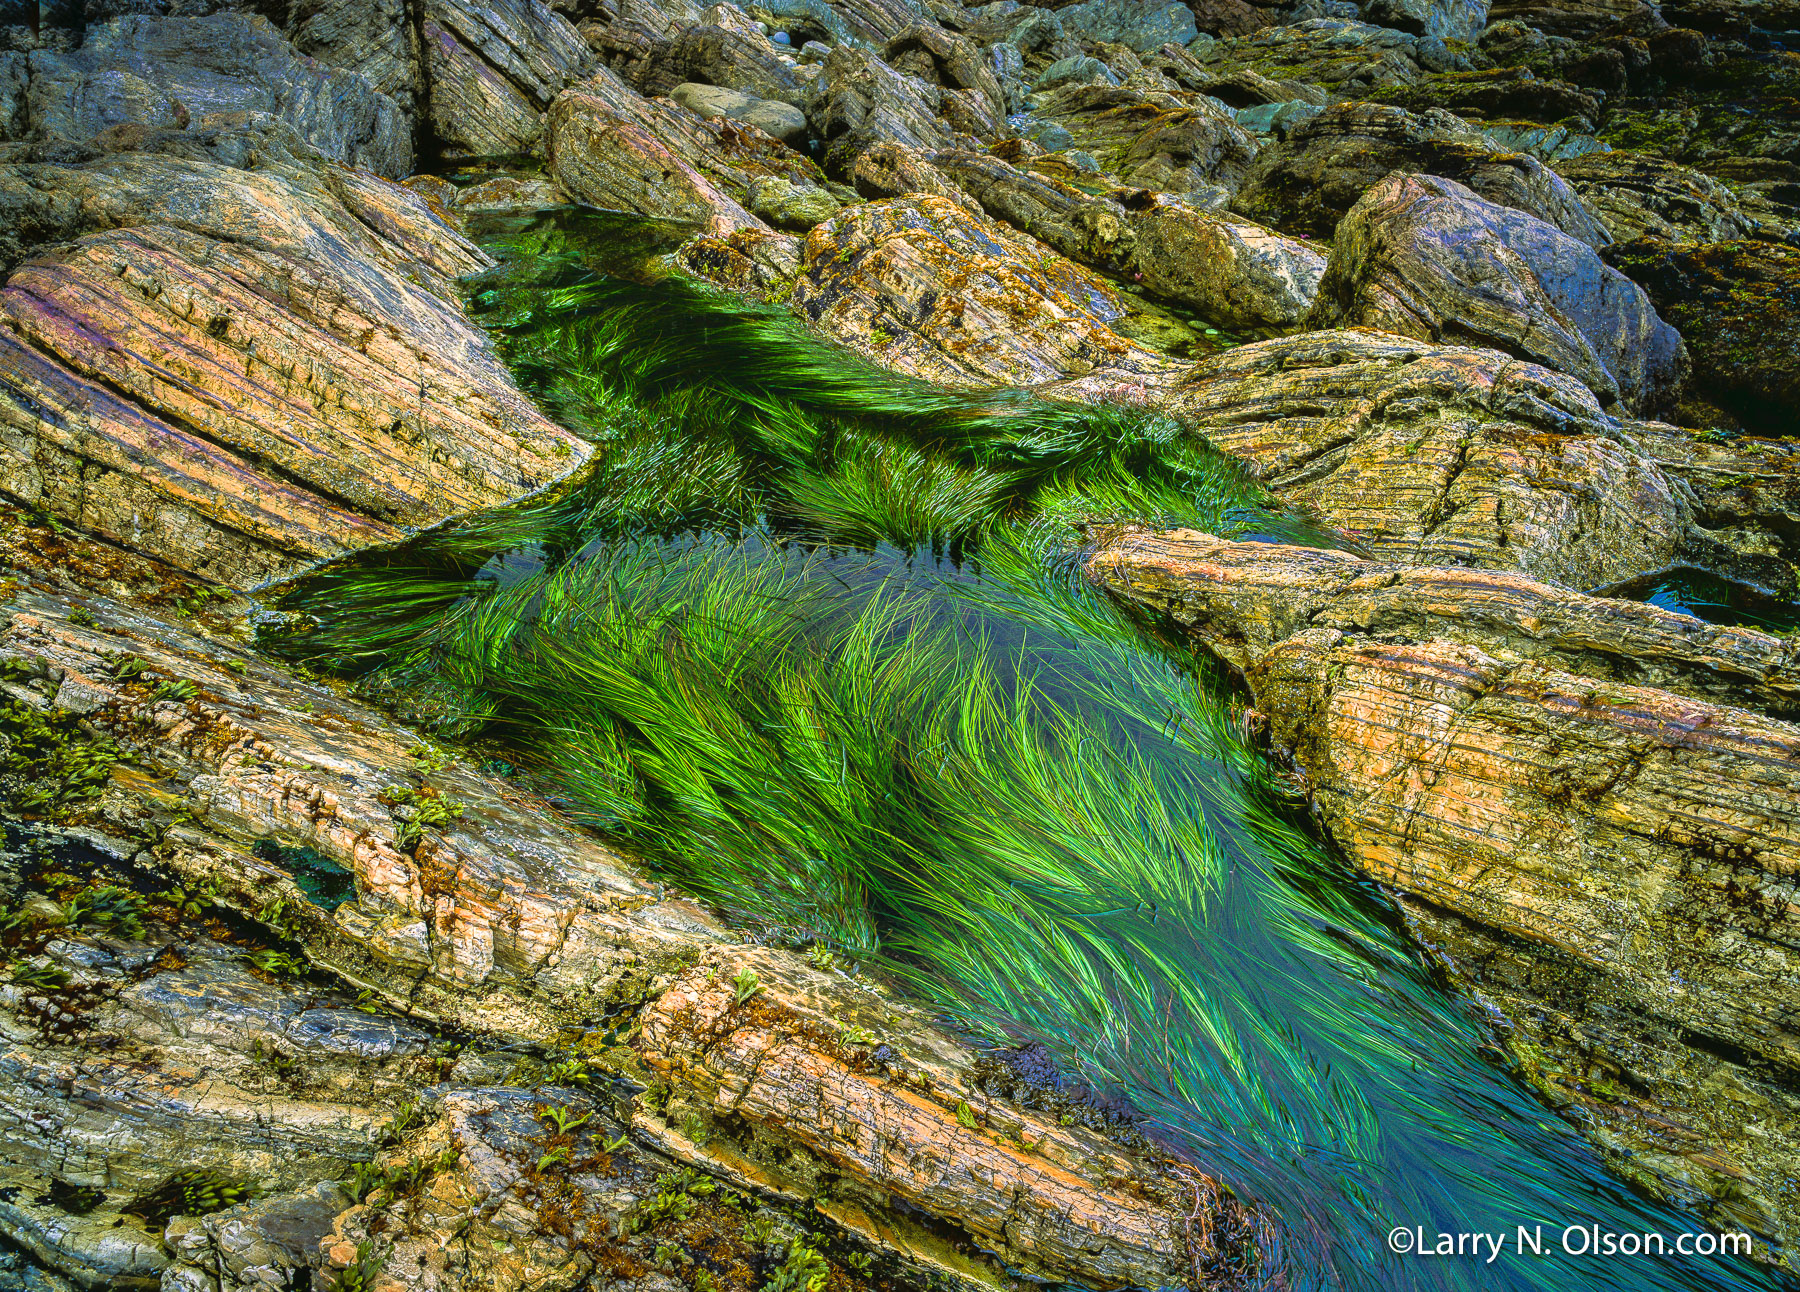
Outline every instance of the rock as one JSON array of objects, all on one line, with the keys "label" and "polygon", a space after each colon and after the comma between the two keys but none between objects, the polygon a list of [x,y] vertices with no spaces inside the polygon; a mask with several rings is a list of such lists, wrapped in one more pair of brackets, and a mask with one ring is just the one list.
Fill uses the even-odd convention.
[{"label": "rock", "polygon": [[[34,1171],[0,1167],[0,1234],[46,1266],[68,1276],[85,1288],[158,1289],[169,1260],[156,1237],[117,1210],[129,1200],[121,1197],[107,1206],[104,1202],[85,1214],[73,1214],[54,1203],[45,1190],[51,1178]],[[58,1284],[6,1283],[10,1287],[46,1292],[70,1286]],[[0,1281],[8,1277],[0,1270]]]},{"label": "rock", "polygon": [[858,39],[879,46],[927,17],[924,6],[916,0],[823,0],[753,0],[743,8],[753,17],[789,31],[791,35],[840,43]]},{"label": "rock", "polygon": [[1491,23],[1516,22],[1549,35],[1582,39],[1608,33],[1630,24],[1654,21],[1652,8],[1642,0],[1492,0],[1489,15]]},{"label": "rock", "polygon": [[[594,193],[606,197],[600,204],[648,214],[668,214],[674,203],[692,212],[711,211],[712,215],[691,217],[723,220],[728,228],[755,224],[742,209],[754,181],[777,177],[801,187],[825,183],[824,175],[817,165],[755,126],[726,116],[705,117],[666,98],[644,99],[610,71],[603,69],[566,94],[568,105],[553,107],[552,121],[570,123],[560,136],[565,147],[560,164]],[[659,191],[663,184],[660,168],[636,173],[606,168],[584,157],[582,139],[588,133],[604,134],[612,125],[626,126],[667,152],[703,180],[710,190],[696,188],[685,197]],[[722,194],[726,204],[713,207]]]},{"label": "rock", "polygon": [[[783,60],[775,45],[729,6],[717,6],[707,12],[717,18],[715,22],[686,28],[672,38],[667,57],[670,76],[743,92],[757,99],[774,100],[798,106],[802,99],[799,81],[788,62]],[[645,92],[662,92],[663,85],[642,85]]]},{"label": "rock", "polygon": [[690,222],[706,233],[721,234],[757,224],[756,218],[681,155],[649,130],[615,110],[609,101],[582,88],[559,95],[547,117],[546,144],[549,169],[559,185],[578,200],[606,209]]},{"label": "rock", "polygon": [[331,67],[359,75],[376,91],[389,96],[404,109],[410,124],[419,120],[421,91],[416,33],[408,14],[407,0],[293,0],[287,11],[286,28],[296,50]]},{"label": "rock", "polygon": [[1267,12],[1243,0],[1187,0],[1187,6],[1192,13],[1199,32],[1221,37],[1248,35],[1270,24]]},{"label": "rock", "polygon": [[1327,258],[1311,247],[1245,220],[1206,213],[1176,200],[1158,196],[1132,223],[1137,243],[1132,262],[1142,288],[1153,296],[1193,308],[1205,321],[1229,330],[1257,333],[1286,330],[1298,325],[1313,306]]},{"label": "rock", "polygon": [[585,444],[546,422],[517,389],[486,338],[462,312],[454,280],[487,264],[485,256],[442,223],[416,194],[357,170],[238,169],[130,153],[82,167],[26,166],[13,174],[35,204],[40,232],[78,240],[20,263],[0,293],[0,487],[72,524],[216,582],[247,588],[328,557],[393,539],[455,513],[527,494],[579,464],[589,453]]},{"label": "rock", "polygon": [[[973,1052],[928,1029],[926,1014],[886,994],[863,990],[794,960],[778,960],[756,950],[722,950],[716,958],[689,972],[645,1014],[640,1046],[645,1064],[723,1133],[706,1143],[720,1165],[758,1174],[782,1172],[772,1154],[745,1155],[743,1147],[763,1137],[792,1147],[794,1161],[873,1181],[904,1203],[954,1215],[958,1229],[1029,1274],[1066,1269],[1087,1285],[1169,1286],[1192,1279],[1194,1266],[1226,1252],[1188,1253],[1180,1216],[1197,1204],[1211,1215],[1222,1247],[1241,1240],[1256,1222],[1250,1212],[1173,1170],[1159,1189],[1151,1172],[1084,1128],[1060,1126],[1054,1118],[998,1105],[960,1076],[973,1064]],[[858,1049],[849,1072],[834,1036],[853,1024],[877,1036],[884,1052],[878,1063]],[[734,1001],[731,979],[746,970],[771,986],[769,1001],[759,993],[747,1007]],[[680,1139],[658,1120],[641,1112],[633,1125],[668,1146]],[[1150,1184],[1146,1193],[1131,1195],[1113,1183],[1122,1178]],[[891,1148],[900,1142],[921,1147],[903,1158]],[[982,1182],[1006,1180],[1004,1196]]]},{"label": "rock", "polygon": [[1652,241],[1633,242],[1609,249],[1609,261],[1641,284],[1657,307],[1689,340],[1696,391],[1760,434],[1791,435],[1796,431],[1796,409],[1800,409],[1800,246],[1767,240],[1741,240],[1672,244]]},{"label": "rock", "polygon": [[[1800,484],[1781,484],[1800,463],[1800,449],[1755,442],[1705,445],[1670,427],[1620,421],[1603,413],[1589,390],[1571,378],[1493,351],[1440,347],[1379,333],[1309,333],[1242,346],[1204,359],[1161,399],[1161,406],[1225,451],[1245,460],[1257,477],[1291,504],[1311,509],[1371,554],[1385,560],[1515,570],[1580,588],[1612,586],[1679,565],[1693,565],[1774,590],[1794,586],[1800,548],[1787,534],[1800,509]],[[1754,486],[1720,487],[1730,480],[1755,481]]]},{"label": "rock", "polygon": [[[1066,131],[1069,139],[1053,151],[1072,147],[1093,154],[1104,170],[1125,185],[1181,193],[1215,184],[1234,190],[1256,154],[1257,144],[1233,119],[1228,108],[1201,94],[1149,94],[1132,88],[1097,85],[1070,85],[1048,93],[1039,103],[1038,116]],[[1048,150],[1050,141],[1039,138]]]},{"label": "rock", "polygon": [[1525,213],[1486,201],[1453,180],[1395,172],[1369,190],[1340,222],[1313,316],[1314,326],[1362,325],[1423,339],[1492,346],[1576,376],[1607,401],[1639,414],[1669,406],[1687,375],[1688,360],[1681,336],[1661,320],[1641,289],[1604,263],[1588,246]]},{"label": "rock", "polygon": [[43,49],[31,54],[25,106],[34,139],[72,145],[121,126],[185,130],[226,114],[263,113],[278,118],[324,155],[396,179],[412,171],[411,129],[401,106],[357,75],[329,68],[302,57],[264,17],[221,12],[205,17],[125,17],[92,27],[78,50],[62,56]]},{"label": "rock", "polygon": [[[677,1161],[707,1168],[739,1187],[789,1200],[831,1182],[822,1216],[848,1234],[910,1260],[995,1282],[1004,1268],[970,1253],[1004,1244],[1009,1258],[1051,1278],[1173,1273],[1193,1258],[1258,1261],[1273,1225],[1205,1177],[982,1093],[976,1053],[868,979],[811,969],[789,951],[745,950],[705,911],[650,884],[527,792],[458,763],[420,762],[418,737],[374,711],[247,654],[95,597],[76,624],[65,601],[28,591],[8,606],[0,647],[8,678],[84,679],[113,693],[101,722],[158,773],[117,779],[68,826],[96,839],[162,837],[130,854],[240,918],[241,938],[272,920],[308,953],[315,975],[298,990],[244,971],[241,949],[188,935],[172,964],[152,947],[133,961],[149,971],[84,1024],[95,1048],[24,1041],[11,1014],[0,1045],[0,1095],[20,1119],[0,1121],[0,1161],[59,1164],[74,1181],[148,1182],[166,1175],[169,1158],[266,1183],[273,1196],[168,1228],[170,1250],[187,1271],[224,1271],[249,1286],[283,1285],[296,1252],[329,1273],[358,1263],[362,1241],[388,1276],[450,1289],[573,1288]],[[389,1186],[342,1210],[320,1183],[346,1175],[419,1088],[442,1078],[441,1046],[419,1055],[414,1022],[363,1015],[324,975],[344,977],[380,1002],[509,1045],[502,1061],[542,1070],[519,1043],[558,1044],[573,1028],[600,1039],[603,1020],[638,1037],[642,1055],[614,1043],[582,1048],[589,1070],[661,1085],[668,1098],[635,1109],[627,1136],[604,1103],[571,1089],[432,1089],[395,1129],[378,1162],[418,1181],[409,1197]],[[258,837],[332,858],[353,872],[356,893],[333,911],[315,905],[282,865],[247,851]],[[879,1025],[888,1073],[925,1073],[935,1093],[916,1093],[874,1070],[868,1050],[821,1039],[829,1016]],[[396,833],[394,783],[452,798],[462,812],[403,843]],[[562,1159],[545,1160],[547,1105],[588,1116],[564,1134]],[[883,1130],[854,1152],[837,1139],[835,1110]],[[753,965],[761,984],[748,1011],[736,1000],[731,975]],[[1199,1207],[1211,1245],[1191,1250],[1181,1224]],[[192,684],[187,701],[159,700],[155,679]],[[755,1081],[729,1077],[760,1048],[768,1061]],[[698,1042],[702,1012],[728,1021],[713,1044]],[[146,662],[142,678],[115,675],[121,651]],[[543,1206],[560,1198],[567,1224],[545,1223]],[[963,1170],[969,1160],[1012,1168],[1004,1175]],[[1031,1151],[999,1138],[1007,1130],[1035,1141]],[[816,1092],[800,1114],[786,1100]]]},{"label": "rock", "polygon": [[1019,168],[993,155],[944,150],[929,155],[934,168],[979,202],[984,212],[1039,240],[1081,264],[1116,271],[1124,268],[1136,243],[1130,216],[1117,202],[1087,194],[1044,174]]},{"label": "rock", "polygon": [[1721,242],[1755,236],[1761,223],[1747,214],[1731,189],[1704,173],[1643,153],[1609,152],[1591,153],[1557,163],[1555,169],[1575,188],[1585,206],[1603,222],[1614,242],[1628,242],[1641,238],[1679,242]]},{"label": "rock", "polygon": [[[1595,598],[1514,576],[1414,566],[1182,532],[1127,535],[1095,555],[1089,570],[1121,596],[1173,617],[1244,675],[1274,743],[1291,751],[1328,828],[1359,868],[1405,897],[1416,927],[1458,957],[1453,972],[1483,981],[1486,953],[1500,953],[1502,998],[1527,1037],[1554,1045],[1527,1068],[1538,1083],[1584,1107],[1608,1103],[1588,1125],[1619,1129],[1632,1177],[1690,1199],[1697,1187],[1720,1194],[1737,1220],[1780,1238],[1800,1220],[1782,1188],[1800,1127],[1800,1105],[1772,1074],[1792,1069],[1800,1038],[1784,1008],[1797,969],[1795,880],[1800,839],[1800,727],[1758,710],[1799,712],[1800,646],[1762,632],[1714,625],[1647,605]],[[1550,1074],[1574,1058],[1559,1023],[1581,1024],[1579,1066]]]},{"label": "rock", "polygon": [[541,0],[427,0],[421,25],[432,128],[448,156],[541,153],[545,114],[558,92],[590,71],[594,56],[573,26]]},{"label": "rock", "polygon": [[944,198],[974,216],[982,214],[980,204],[918,151],[893,144],[878,144],[857,155],[846,177],[860,196],[869,200],[929,195]]},{"label": "rock", "polygon": [[1009,100],[981,48],[968,38],[928,24],[910,26],[888,42],[882,50],[883,60],[897,72],[925,80],[952,91],[966,91],[977,100],[976,110],[985,120],[982,130],[969,131],[981,137],[999,139],[1011,134],[1004,126]]},{"label": "rock", "polygon": [[741,296],[766,296],[786,300],[800,268],[801,246],[799,238],[762,229],[744,229],[723,237],[702,237],[689,240],[676,250],[673,258],[684,272]]},{"label": "rock", "polygon": [[834,49],[809,92],[806,113],[814,134],[826,144],[825,167],[828,174],[847,177],[857,155],[876,144],[896,144],[916,150],[949,145],[952,134],[939,115],[943,104],[942,89],[900,74],[866,50],[843,46]]},{"label": "rock", "polygon": [[1185,5],[1177,3],[1158,4],[1151,0],[1082,0],[1078,3],[1061,7],[1057,14],[1067,35],[1077,40],[1123,44],[1138,53],[1145,53],[1167,44],[1186,45],[1197,35],[1194,15]]},{"label": "rock", "polygon": [[1418,116],[1391,106],[1348,102],[1295,125],[1283,143],[1262,150],[1230,205],[1236,211],[1288,234],[1330,239],[1343,215],[1374,185],[1395,171],[1412,171],[1454,179],[1490,201],[1528,212],[1595,248],[1605,245],[1611,238],[1567,182],[1532,156],[1507,152],[1451,114],[1433,110]]},{"label": "rock", "polygon": [[804,113],[788,104],[753,97],[739,91],[689,83],[675,86],[669,97],[703,118],[725,116],[754,126],[791,147],[804,147],[807,133],[807,123]]},{"label": "rock", "polygon": [[1588,155],[1610,153],[1610,146],[1591,134],[1572,129],[1566,125],[1544,126],[1529,122],[1489,122],[1481,124],[1482,133],[1503,150],[1529,153],[1540,160],[1553,163]]},{"label": "rock", "polygon": [[1464,116],[1553,123],[1574,119],[1587,124],[1580,127],[1590,131],[1601,113],[1598,98],[1561,80],[1540,78],[1526,68],[1497,68],[1473,72],[1441,74],[1419,78],[1404,86],[1379,91],[1375,98],[1420,112],[1436,107]]},{"label": "rock", "polygon": [[491,212],[516,211],[532,211],[565,203],[567,198],[553,181],[512,176],[499,176],[455,191],[452,201],[453,211],[459,216]]},{"label": "rock", "polygon": [[1094,84],[1119,85],[1120,80],[1108,65],[1096,58],[1082,55],[1059,60],[1040,72],[1033,83],[1033,89],[1040,91],[1052,89],[1068,84]]},{"label": "rock", "polygon": [[1028,385],[1103,369],[1125,377],[1162,370],[1164,363],[1106,326],[1126,315],[1125,306],[1105,281],[1023,237],[935,196],[914,196],[847,208],[812,231],[805,243],[803,267],[791,298],[804,315],[828,334],[863,351],[887,367],[953,386]]},{"label": "rock", "polygon": [[1416,56],[1419,39],[1411,34],[1338,17],[1319,16],[1261,29],[1250,35],[1221,40],[1207,50],[1207,63],[1218,75],[1248,69],[1278,80],[1297,81],[1322,86],[1341,99],[1359,98],[1375,88],[1404,85],[1421,75]]},{"label": "rock", "polygon": [[1489,0],[1365,0],[1362,6],[1364,17],[1379,25],[1442,41],[1474,42],[1487,24]]},{"label": "rock", "polygon": [[826,190],[816,187],[797,187],[784,179],[774,178],[757,183],[751,190],[751,211],[775,228],[796,231],[805,231],[830,218],[840,209],[840,203]]}]

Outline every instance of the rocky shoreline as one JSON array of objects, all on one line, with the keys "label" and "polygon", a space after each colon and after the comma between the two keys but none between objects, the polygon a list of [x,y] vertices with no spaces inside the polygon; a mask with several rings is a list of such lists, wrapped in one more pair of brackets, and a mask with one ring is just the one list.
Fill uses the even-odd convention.
[{"label": "rocky shoreline", "polygon": [[1270,1286],[1284,1278],[1280,1221],[1031,1055],[975,1048],[855,965],[755,944],[563,820],[552,805],[247,644],[258,592],[278,580],[568,480],[597,450],[532,406],[463,302],[461,281],[493,263],[468,235],[475,216],[576,204],[682,223],[667,268],[779,307],[883,367],[957,388],[1029,387],[1050,398],[1165,410],[1339,540],[1341,552],[1115,527],[1097,530],[1088,573],[1120,597],[1178,625],[1245,679],[1247,714],[1351,862],[1388,892],[1447,982],[1488,1009],[1505,1059],[1641,1190],[1758,1237],[1760,1259],[1787,1267],[1800,1229],[1800,1099],[1791,1011],[1800,942],[1800,645],[1607,594],[1698,571],[1773,603],[1800,601],[1795,255],[1800,241],[1800,10],[1704,0],[1323,0],[957,4],[956,0],[303,0],[91,2],[0,28],[0,748],[8,983],[0,986],[0,1232],[33,1259],[18,1287],[699,1289],[693,1255],[725,1286]]}]

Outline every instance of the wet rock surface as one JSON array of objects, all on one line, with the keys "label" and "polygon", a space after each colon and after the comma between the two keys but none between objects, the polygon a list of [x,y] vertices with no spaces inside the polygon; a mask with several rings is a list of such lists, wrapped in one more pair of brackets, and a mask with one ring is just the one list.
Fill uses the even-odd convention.
[{"label": "wet rock surface", "polygon": [[[1588,1054],[1586,1103],[1615,1103],[1605,1121],[1619,1148],[1641,1148],[1659,1135],[1630,1115],[1669,1103],[1708,1140],[1639,1170],[1673,1193],[1697,1183],[1731,1199],[1724,1180],[1741,1174],[1755,1201],[1730,1213],[1777,1241],[1787,1241],[1796,1219],[1781,1168],[1796,1129],[1787,1081],[1796,1053],[1783,1008],[1795,975],[1793,882],[1800,839],[1793,751],[1800,746],[1800,652],[1792,640],[1502,574],[1418,566],[1178,532],[1126,535],[1094,555],[1089,571],[1119,595],[1171,615],[1244,676],[1273,742],[1290,753],[1326,823],[1364,870],[1406,896],[1419,924],[1477,983],[1494,960],[1498,993],[1533,1044],[1562,1032],[1530,1015],[1544,994],[1572,1021],[1596,1015],[1618,1049]],[[1683,1029],[1713,1039],[1712,1057],[1696,1061],[1710,1082],[1754,1090],[1731,1116],[1682,1078],[1671,1039]],[[1657,1040],[1659,1058],[1640,1066],[1625,1041],[1633,1029]],[[1532,945],[1554,951],[1542,970],[1525,967]],[[1630,1095],[1603,1084],[1628,1063]]]}]

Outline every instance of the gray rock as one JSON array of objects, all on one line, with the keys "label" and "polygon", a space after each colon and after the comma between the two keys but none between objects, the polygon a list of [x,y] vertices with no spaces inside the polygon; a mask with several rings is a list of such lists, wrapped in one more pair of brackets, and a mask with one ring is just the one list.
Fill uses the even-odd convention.
[{"label": "gray rock", "polygon": [[869,51],[848,46],[835,48],[808,94],[805,114],[814,133],[827,144],[824,162],[827,173],[842,177],[857,154],[877,144],[890,143],[923,150],[951,143],[951,132],[941,115],[944,101],[942,89],[899,73]]},{"label": "gray rock", "polygon": [[1474,42],[1486,24],[1490,0],[1366,0],[1362,13],[1368,22],[1438,40],[1440,50],[1444,41]]},{"label": "gray rock", "polygon": [[395,178],[411,172],[411,132],[407,116],[392,98],[373,89],[363,77],[305,59],[264,17],[222,13],[196,18],[125,17],[93,27],[79,50],[65,55],[39,49],[30,55],[26,100],[33,139],[61,144],[90,140],[110,129],[185,130],[239,114],[263,113],[282,121],[323,155]]},{"label": "gray rock", "polygon": [[429,63],[430,107],[432,127],[450,156],[537,152],[541,149],[545,113],[559,91],[585,75],[595,61],[592,51],[566,19],[541,0],[427,0],[422,28]]},{"label": "gray rock", "polygon": [[687,28],[676,35],[658,62],[663,65],[640,88],[649,93],[663,92],[668,81],[695,82],[738,90],[760,99],[772,99],[797,104],[801,101],[800,84],[791,64],[783,59],[775,44],[741,19],[736,23],[721,22]]},{"label": "gray rock", "polygon": [[361,75],[376,90],[389,95],[407,110],[409,117],[417,114],[421,87],[417,55],[414,46],[407,0],[292,0],[286,24],[290,39],[301,53],[334,67]]},{"label": "gray rock", "polygon": [[1595,248],[1607,245],[1612,238],[1560,176],[1533,156],[1504,150],[1458,117],[1436,108],[1417,115],[1390,105],[1356,102],[1336,105],[1307,120],[1296,122],[1280,144],[1261,150],[1232,202],[1232,210],[1288,234],[1330,239],[1339,219],[1369,188],[1394,170],[1442,175],[1466,185],[1486,199],[1526,211]]},{"label": "gray rock", "polygon": [[1590,134],[1575,130],[1566,125],[1545,126],[1533,123],[1483,124],[1481,130],[1487,137],[1504,150],[1529,153],[1546,162],[1564,161],[1594,153],[1606,153],[1612,151],[1609,145]]},{"label": "gray rock", "polygon": [[27,81],[28,55],[23,51],[0,52],[0,143],[23,138],[27,127],[26,85]]},{"label": "gray rock", "polygon": [[819,41],[807,41],[800,49],[797,56],[801,63],[822,63],[830,54],[831,46]]},{"label": "gray rock", "polygon": [[1118,86],[1122,81],[1105,62],[1090,56],[1080,55],[1056,61],[1038,75],[1033,84],[1033,89],[1041,91],[1067,84],[1085,84],[1100,83]]},{"label": "gray rock", "polygon": [[1234,118],[1242,128],[1259,133],[1284,136],[1293,128],[1319,115],[1324,109],[1303,100],[1292,99],[1278,102],[1259,104],[1234,111]]},{"label": "gray rock", "polygon": [[[44,1264],[88,1288],[144,1289],[156,1287],[169,1260],[157,1239],[134,1220],[123,1216],[118,1208],[129,1201],[129,1195],[109,1196],[101,1206],[84,1215],[73,1215],[43,1198],[51,1177],[15,1167],[0,1167],[0,1234]],[[31,1283],[5,1284],[6,1275],[0,1271],[0,1286],[32,1287]],[[46,1291],[57,1284],[39,1283]]]},{"label": "gray rock", "polygon": [[1460,184],[1438,177],[1395,172],[1369,190],[1340,224],[1310,325],[1323,328],[1357,324],[1420,339],[1492,347],[1576,377],[1605,401],[1640,415],[1670,404],[1687,373],[1688,357],[1680,335],[1662,321],[1641,289],[1601,261],[1592,248],[1526,213],[1485,200]]},{"label": "gray rock", "polygon": [[674,87],[669,97],[703,118],[726,117],[752,125],[796,148],[804,146],[807,135],[807,119],[801,110],[789,104],[759,98],[731,89],[708,85],[686,83]]},{"label": "gray rock", "polygon": [[1086,0],[1057,10],[1064,32],[1078,40],[1123,44],[1138,53],[1147,53],[1167,44],[1184,46],[1198,35],[1192,11],[1184,5],[1176,3],[1158,4],[1151,0]]},{"label": "gray rock", "polygon": [[1022,129],[1021,136],[1036,143],[1048,152],[1060,152],[1068,148],[1073,141],[1073,136],[1067,128],[1055,122],[1039,121],[1029,121]]}]

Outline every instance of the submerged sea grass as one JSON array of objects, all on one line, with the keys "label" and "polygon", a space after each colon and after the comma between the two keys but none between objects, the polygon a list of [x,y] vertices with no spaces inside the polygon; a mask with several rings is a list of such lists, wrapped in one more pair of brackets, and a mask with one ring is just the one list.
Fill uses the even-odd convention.
[{"label": "submerged sea grass", "polygon": [[[1089,1081],[1126,1091],[1172,1145],[1281,1211],[1297,1241],[1290,1286],[1566,1288],[1565,1268],[1527,1262],[1483,1269],[1394,1260],[1380,1245],[1391,1224],[1496,1229],[1537,1222],[1674,1231],[1680,1220],[1639,1203],[1608,1179],[1582,1144],[1479,1055],[1477,1028],[1415,965],[1378,895],[1351,879],[1283,807],[1263,764],[1237,737],[1229,687],[1218,671],[1084,585],[1073,566],[1082,526],[1133,520],[1306,539],[1313,531],[1279,509],[1230,461],[1154,413],[940,391],[857,364],[767,311],[726,303],[679,283],[643,288],[543,264],[489,286],[485,302],[511,360],[540,396],[604,446],[590,475],[561,493],[466,521],[413,545],[315,576],[287,599],[316,624],[286,648],[432,696],[447,727],[504,742],[587,823],[632,848],[685,888],[795,941],[823,940],[883,966],[962,1024],[993,1039],[1040,1037]],[[1624,1261],[1582,1274],[1585,1287],[1755,1286],[1755,1273]]]}]

